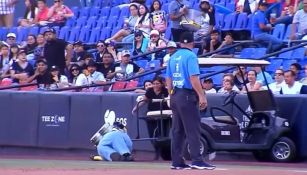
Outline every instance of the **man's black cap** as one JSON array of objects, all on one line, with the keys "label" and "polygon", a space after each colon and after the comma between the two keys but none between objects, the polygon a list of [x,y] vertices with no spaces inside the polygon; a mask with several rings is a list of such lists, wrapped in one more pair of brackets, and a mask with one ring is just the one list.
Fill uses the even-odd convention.
[{"label": "man's black cap", "polygon": [[85,67],[96,67],[96,62],[95,61],[91,59],[90,61],[89,59],[88,65]]},{"label": "man's black cap", "polygon": [[83,43],[81,41],[77,41],[73,43],[74,47],[75,45],[82,46],[83,46]]},{"label": "man's black cap", "polygon": [[192,32],[185,32],[181,35],[180,39],[180,43],[189,43],[194,42],[194,36]]},{"label": "man's black cap", "polygon": [[48,31],[49,32],[54,33],[55,35],[56,31],[54,28],[47,28],[44,32],[45,35]]}]

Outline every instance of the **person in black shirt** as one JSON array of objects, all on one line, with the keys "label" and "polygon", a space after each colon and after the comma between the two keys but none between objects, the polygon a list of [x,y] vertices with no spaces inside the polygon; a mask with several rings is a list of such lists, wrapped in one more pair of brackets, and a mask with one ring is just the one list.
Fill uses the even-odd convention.
[{"label": "person in black shirt", "polygon": [[77,64],[82,67],[84,64],[85,55],[86,56],[89,54],[84,50],[84,46],[82,42],[80,41],[78,41],[73,44],[74,52],[71,62],[73,62]]},{"label": "person in black shirt", "polygon": [[103,40],[99,40],[96,45],[97,51],[94,55],[95,59],[96,62],[98,63],[102,62],[102,59],[103,55],[106,51],[106,44]]},{"label": "person in black shirt", "polygon": [[28,63],[26,56],[26,51],[24,50],[20,50],[17,55],[18,61],[14,62],[13,63],[11,67],[10,73],[13,80],[13,82],[18,83],[21,81],[25,81],[26,79],[34,74],[34,70],[31,64]]},{"label": "person in black shirt", "polygon": [[213,30],[211,33],[210,38],[211,36],[211,40],[210,41],[206,41],[205,44],[204,50],[203,51],[204,53],[211,52],[218,49],[220,47],[221,43],[219,39],[219,32],[217,30]]},{"label": "person in black shirt", "polygon": [[114,69],[114,59],[112,54],[108,52],[105,52],[102,56],[102,64],[99,64],[98,68],[97,69],[98,71],[103,73],[104,77],[108,79],[108,80],[112,79],[112,78],[111,74]]},{"label": "person in black shirt", "polygon": [[[66,42],[60,39],[57,39],[56,36],[56,32],[53,28],[49,28],[44,32],[44,36],[46,40],[46,43],[44,49],[44,57],[46,58],[47,64],[49,68],[54,65],[55,65],[60,68],[59,69],[62,75],[63,73],[64,75],[64,70],[69,63],[70,63],[71,57],[71,47],[67,47],[67,54],[65,58],[65,56]],[[66,63],[67,61],[67,65]]]},{"label": "person in black shirt", "polygon": [[30,77],[29,78],[27,82],[29,83],[35,80],[37,81],[38,87],[43,88],[49,88],[49,86],[55,82],[52,78],[52,76],[48,70],[48,66],[46,61],[43,59],[36,61],[36,69],[34,75]]}]

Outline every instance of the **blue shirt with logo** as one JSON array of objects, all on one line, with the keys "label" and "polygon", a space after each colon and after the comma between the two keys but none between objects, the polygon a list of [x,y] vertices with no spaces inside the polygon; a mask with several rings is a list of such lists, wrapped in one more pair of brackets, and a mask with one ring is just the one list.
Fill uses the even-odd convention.
[{"label": "blue shirt with logo", "polygon": [[169,60],[166,72],[166,77],[171,78],[172,80],[173,88],[179,88],[192,89],[192,85],[190,79],[191,76],[200,74],[198,59],[195,53],[188,49],[180,49],[172,55]]},{"label": "blue shirt with logo", "polygon": [[268,21],[266,17],[265,16],[264,11],[258,10],[257,12],[256,10],[254,17],[253,15],[252,31],[254,36],[255,36],[259,34],[264,33],[264,31],[262,31],[262,30],[259,26],[259,24],[264,24],[264,25],[268,24]]}]

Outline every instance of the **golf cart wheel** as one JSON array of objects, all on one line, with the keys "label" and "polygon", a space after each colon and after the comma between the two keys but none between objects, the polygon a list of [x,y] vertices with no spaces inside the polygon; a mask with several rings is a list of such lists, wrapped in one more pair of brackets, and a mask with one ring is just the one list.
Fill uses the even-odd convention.
[{"label": "golf cart wheel", "polygon": [[296,156],[296,148],[294,143],[290,138],[286,137],[282,137],[278,139],[277,140],[273,145],[270,151],[270,156],[273,161],[278,162],[289,162],[294,160]]},{"label": "golf cart wheel", "polygon": [[269,159],[269,152],[267,151],[253,151],[253,155],[256,160],[261,162],[266,161],[270,160]]},{"label": "golf cart wheel", "polygon": [[[203,157],[206,157],[208,153],[209,148],[208,146],[208,142],[205,140],[207,139],[201,138],[201,143],[200,152]],[[191,160],[190,151],[190,147],[188,143],[186,143],[184,150],[184,156],[185,160]]]}]

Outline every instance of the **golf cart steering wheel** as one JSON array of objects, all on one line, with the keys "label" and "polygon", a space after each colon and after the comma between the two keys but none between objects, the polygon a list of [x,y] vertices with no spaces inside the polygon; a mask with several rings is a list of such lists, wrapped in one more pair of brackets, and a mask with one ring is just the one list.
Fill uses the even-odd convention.
[{"label": "golf cart steering wheel", "polygon": [[226,97],[224,101],[223,106],[225,106],[231,103],[234,103],[234,99],[235,97],[238,93],[235,91],[231,91],[227,97]]}]

